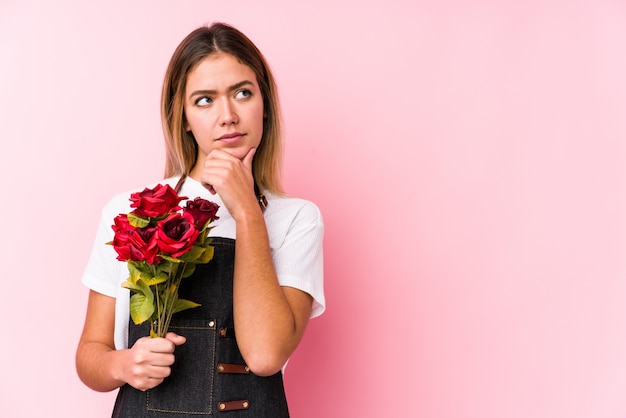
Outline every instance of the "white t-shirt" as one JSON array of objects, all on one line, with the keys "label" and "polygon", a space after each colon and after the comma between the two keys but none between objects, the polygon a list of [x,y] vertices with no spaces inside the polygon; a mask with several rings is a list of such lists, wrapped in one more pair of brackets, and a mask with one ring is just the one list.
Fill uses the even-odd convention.
[{"label": "white t-shirt", "polygon": [[[323,285],[323,254],[322,250],[323,222],[319,209],[311,202],[301,199],[265,193],[269,204],[264,213],[273,261],[280,285],[297,288],[311,295],[314,299],[311,318],[321,315],[325,309],[325,301]],[[82,281],[88,288],[105,295],[116,298],[115,333],[115,345],[117,349],[128,348],[128,332],[130,291],[120,286],[128,277],[127,263],[116,260],[117,255],[112,246],[105,243],[112,241],[114,234],[111,226],[116,215],[131,212],[130,199],[131,192],[118,195],[109,201],[103,210],[94,245],[83,276]],[[219,219],[212,224],[211,236],[236,239],[236,223],[227,211],[218,195],[212,195],[196,180],[187,177],[179,194],[192,199],[198,196],[217,203],[220,207],[217,213]],[[159,182],[175,188],[178,178],[171,178]]]}]

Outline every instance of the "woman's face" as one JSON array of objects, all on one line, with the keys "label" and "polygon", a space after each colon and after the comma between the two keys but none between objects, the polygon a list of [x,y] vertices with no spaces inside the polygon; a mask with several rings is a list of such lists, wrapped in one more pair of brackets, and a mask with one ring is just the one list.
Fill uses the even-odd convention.
[{"label": "woman's face", "polygon": [[254,73],[251,68],[239,62],[234,56],[222,52],[203,58],[189,74],[185,88],[184,109],[186,120],[185,130],[192,132],[198,144],[198,161],[201,165],[206,157],[213,149],[221,149],[240,159],[244,157],[251,148],[258,147],[262,137],[264,112],[262,95]]}]

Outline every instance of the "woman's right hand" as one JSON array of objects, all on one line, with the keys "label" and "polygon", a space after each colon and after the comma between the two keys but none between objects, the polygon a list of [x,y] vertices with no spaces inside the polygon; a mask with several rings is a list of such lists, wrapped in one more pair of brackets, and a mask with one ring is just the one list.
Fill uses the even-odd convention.
[{"label": "woman's right hand", "polygon": [[171,366],[175,360],[174,352],[176,346],[183,344],[186,340],[185,337],[170,332],[163,338],[158,338],[144,337],[139,339],[135,343],[125,354],[124,366],[120,369],[123,373],[119,378],[138,390],[144,391],[153,388],[162,383],[164,379],[170,375],[171,371]]},{"label": "woman's right hand", "polygon": [[92,290],[89,294],[89,298],[84,328],[76,351],[76,366],[79,377],[86,385],[94,390],[104,392],[116,389],[127,383],[136,388],[143,391],[154,387],[161,383],[171,372],[170,367],[174,362],[174,353],[175,347],[182,344],[186,341],[185,337],[170,332],[163,338],[155,338],[145,337],[138,340],[131,349],[116,350],[114,342],[115,299]]}]

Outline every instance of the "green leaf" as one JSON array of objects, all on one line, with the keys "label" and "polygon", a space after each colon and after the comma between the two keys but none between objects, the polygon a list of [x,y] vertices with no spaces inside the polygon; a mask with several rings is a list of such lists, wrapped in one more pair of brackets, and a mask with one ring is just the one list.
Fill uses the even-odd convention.
[{"label": "green leaf", "polygon": [[201,306],[200,304],[187,300],[183,299],[179,299],[174,303],[173,313],[176,313],[184,310]]},{"label": "green leaf", "polygon": [[180,259],[185,262],[192,262],[199,258],[202,254],[204,250],[204,248],[197,246],[193,246],[191,250],[181,256]]},{"label": "green leaf", "polygon": [[214,255],[214,247],[212,246],[207,246],[207,247],[203,249],[205,250],[202,255],[197,261],[197,263],[201,264],[205,264],[212,260],[212,259]]},{"label": "green leaf", "polygon": [[150,221],[149,220],[142,217],[140,217],[136,215],[131,212],[127,216],[130,225],[137,228],[143,228],[149,225]]},{"label": "green leaf", "polygon": [[138,325],[144,322],[150,318],[154,312],[155,309],[154,304],[154,295],[150,287],[141,279],[137,279],[136,283],[128,280],[122,283],[122,287],[127,288],[135,292],[130,299],[130,315],[134,323]]},{"label": "green leaf", "polygon": [[173,283],[163,290],[169,294],[168,297],[174,297],[177,291],[177,286]]},{"label": "green leaf", "polygon": [[130,289],[130,290],[141,293],[143,289],[135,283],[132,280],[131,282],[130,278],[120,284],[124,288]]},{"label": "green leaf", "polygon": [[[145,295],[137,293],[133,295],[130,299],[130,315],[133,321],[137,325],[139,325],[146,321],[150,319],[154,311],[153,297],[147,297]],[[153,294],[150,291],[150,296]]]},{"label": "green leaf", "polygon": [[141,279],[147,284],[145,285],[152,286],[157,285],[165,282],[168,280],[168,276],[166,274],[160,273],[160,274],[154,277],[150,277],[149,279]]},{"label": "green leaf", "polygon": [[141,294],[149,298],[154,296],[151,290],[142,279],[141,277],[136,278],[136,280],[130,277],[126,281],[122,282],[121,286],[129,289],[139,294]]},{"label": "green leaf", "polygon": [[208,237],[208,233],[209,231],[205,229],[201,231],[197,239],[196,240],[196,245],[201,246],[205,246],[205,244],[207,241]]},{"label": "green leaf", "polygon": [[158,274],[163,274],[168,275],[172,272],[175,272],[178,267],[179,262],[170,262],[166,263],[160,263],[157,267]]},{"label": "green leaf", "polygon": [[149,281],[152,277],[152,273],[146,268],[146,264],[142,263],[128,262],[128,268],[130,276],[128,280],[136,284],[139,280]]},{"label": "green leaf", "polygon": [[179,263],[183,261],[182,260],[175,258],[173,258],[164,254],[159,254],[159,256],[165,260],[175,263]]}]

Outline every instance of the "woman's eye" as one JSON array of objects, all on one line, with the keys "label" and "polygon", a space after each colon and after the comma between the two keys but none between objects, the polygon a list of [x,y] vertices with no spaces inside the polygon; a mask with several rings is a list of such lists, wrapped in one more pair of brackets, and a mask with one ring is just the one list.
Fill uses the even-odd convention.
[{"label": "woman's eye", "polygon": [[202,98],[198,98],[195,102],[196,105],[202,106],[206,106],[212,103],[212,99],[208,97],[200,97]]},{"label": "woman's eye", "polygon": [[250,90],[245,89],[243,90],[238,91],[235,97],[239,99],[244,98],[250,97],[251,95],[252,94]]}]

